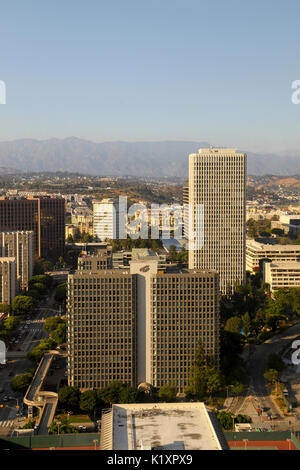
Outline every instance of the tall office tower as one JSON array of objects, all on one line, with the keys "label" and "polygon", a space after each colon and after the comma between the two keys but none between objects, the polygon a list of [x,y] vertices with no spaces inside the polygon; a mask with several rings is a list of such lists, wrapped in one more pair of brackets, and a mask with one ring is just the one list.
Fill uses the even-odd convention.
[{"label": "tall office tower", "polygon": [[118,202],[112,199],[104,199],[101,201],[93,201],[93,232],[94,236],[100,240],[111,239],[115,239],[119,238],[119,207]]},{"label": "tall office tower", "polygon": [[189,382],[190,369],[200,340],[206,354],[214,360],[216,367],[220,366],[220,330],[219,307],[219,278],[217,273],[213,271],[193,270],[183,270],[177,273],[159,273],[151,279],[151,309],[150,326],[151,330],[150,343],[151,366],[150,371],[150,382],[155,387],[160,387],[166,384],[174,384],[182,394]]},{"label": "tall office tower", "polygon": [[179,269],[174,268],[163,272],[158,269],[158,262],[153,260],[130,261],[130,272],[137,276],[137,378],[138,384],[145,382],[157,387],[167,384],[174,384],[179,392],[183,392],[188,383],[190,370],[198,344],[200,340],[206,353],[211,356],[217,366],[219,366],[220,354],[219,285],[219,275],[214,271]]},{"label": "tall office tower", "polygon": [[78,271],[68,276],[68,309],[67,313],[68,327],[68,383],[81,389],[100,388],[106,387],[109,383],[115,380],[134,386],[136,382],[136,286],[135,277],[128,272],[120,272],[116,270],[105,270],[97,273]]},{"label": "tall office tower", "polygon": [[198,153],[189,155],[189,241],[193,240],[189,248],[189,268],[214,269],[218,271],[220,276],[220,289],[223,294],[227,294],[233,291],[235,285],[245,280],[245,196],[246,174],[246,155],[242,153],[236,153],[236,149],[222,149],[211,148],[207,149],[200,149]]},{"label": "tall office tower", "polygon": [[107,386],[113,379],[136,386],[145,382],[157,387],[170,383],[174,384],[179,392],[183,392],[188,383],[189,374],[199,339],[208,354],[219,364],[219,278],[215,271],[173,269],[171,272],[159,270],[159,256],[150,258],[131,260],[129,269],[116,269],[99,271],[92,261],[88,271],[79,271],[68,276],[68,384],[83,389]]},{"label": "tall office tower", "polygon": [[15,258],[16,266],[17,290],[23,290],[28,288],[28,280],[32,277],[33,271],[34,254],[33,250],[34,238],[34,231],[16,231],[14,232],[0,232],[0,257],[11,257]]},{"label": "tall office tower", "polygon": [[183,188],[183,197],[184,213],[183,211],[184,217],[183,232],[183,236],[187,239],[189,238],[188,234],[189,224],[189,191],[188,180]]},{"label": "tall office tower", "polygon": [[65,202],[64,198],[48,196],[47,197],[14,198],[0,197],[0,231],[34,231],[34,254],[40,257],[46,257],[50,252],[63,253],[65,241]]},{"label": "tall office tower", "polygon": [[16,271],[15,258],[6,257],[2,257],[0,260],[0,303],[4,303],[11,304],[12,301],[16,294]]}]

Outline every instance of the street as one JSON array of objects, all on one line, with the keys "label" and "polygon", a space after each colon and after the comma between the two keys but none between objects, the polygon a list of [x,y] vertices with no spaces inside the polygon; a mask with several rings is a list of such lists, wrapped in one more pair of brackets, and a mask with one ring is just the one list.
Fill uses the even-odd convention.
[{"label": "street", "polygon": [[[300,430],[300,421],[298,417],[300,410],[299,406],[293,410],[293,416],[282,416],[279,410],[270,397],[264,378],[264,373],[267,368],[269,354],[279,354],[296,338],[300,335],[300,323],[297,323],[281,333],[268,340],[264,343],[256,346],[249,347],[245,350],[244,359],[247,364],[248,379],[244,395],[233,399],[226,400],[229,406],[228,410],[236,415],[240,413],[251,416],[254,427],[277,430]],[[262,416],[258,416],[256,409],[261,407],[264,411]],[[267,413],[278,417],[268,421]]]},{"label": "street", "polygon": [[[22,321],[19,326],[14,335],[18,342],[12,344],[9,348],[7,355],[8,360],[5,366],[0,369],[0,404],[4,404],[0,409],[0,435],[10,435],[11,429],[16,426],[17,421],[22,419],[17,416],[22,409],[23,401],[23,393],[11,391],[10,383],[13,378],[26,370],[34,367],[33,363],[26,358],[27,352],[37,346],[41,340],[49,336],[43,329],[46,318],[51,316],[58,315],[58,312],[52,308],[53,299],[52,298],[47,302],[47,306],[43,303],[37,308],[38,313],[32,315],[32,319]],[[18,404],[21,405],[19,409],[15,406]]]}]

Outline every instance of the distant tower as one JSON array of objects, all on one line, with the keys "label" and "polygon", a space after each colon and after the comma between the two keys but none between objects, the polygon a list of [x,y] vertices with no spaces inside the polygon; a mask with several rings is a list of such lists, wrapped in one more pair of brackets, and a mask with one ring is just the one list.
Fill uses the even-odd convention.
[{"label": "distant tower", "polygon": [[93,232],[94,236],[100,240],[111,239],[115,239],[119,238],[119,215],[118,202],[112,199],[104,199],[100,201],[93,201]]},{"label": "distant tower", "polygon": [[200,149],[198,153],[189,155],[189,238],[197,229],[195,217],[197,205],[203,205],[203,246],[198,249],[189,249],[189,269],[214,269],[219,272],[220,280],[220,289],[223,294],[231,293],[235,286],[245,280],[245,197],[246,175],[246,155],[242,153],[237,153],[235,149],[226,149],[207,148]]}]

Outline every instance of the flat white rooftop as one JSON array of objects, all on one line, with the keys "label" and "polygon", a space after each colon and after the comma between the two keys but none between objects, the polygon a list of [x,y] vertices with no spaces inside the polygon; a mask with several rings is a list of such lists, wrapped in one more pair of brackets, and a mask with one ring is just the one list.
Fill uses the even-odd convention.
[{"label": "flat white rooftop", "polygon": [[190,450],[194,449],[203,450],[221,450],[222,446],[217,435],[218,431],[214,426],[206,409],[204,403],[160,403],[156,404],[127,404],[113,405],[113,450],[150,450],[154,448],[178,450]]},{"label": "flat white rooftop", "polygon": [[247,239],[246,242],[246,247],[255,249],[257,251],[265,251],[272,252],[270,251],[279,252],[287,252],[285,251],[292,252],[297,251],[297,253],[300,249],[300,245],[295,245],[287,244],[289,245],[273,244],[265,244],[252,240]]}]

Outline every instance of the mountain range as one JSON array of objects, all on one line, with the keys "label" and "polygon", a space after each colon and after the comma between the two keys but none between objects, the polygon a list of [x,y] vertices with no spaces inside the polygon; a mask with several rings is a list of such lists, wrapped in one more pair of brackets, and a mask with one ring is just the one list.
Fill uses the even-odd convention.
[{"label": "mountain range", "polygon": [[[119,176],[118,175],[159,177],[163,176],[176,177],[186,177],[188,173],[188,154],[195,152],[200,148],[210,146],[209,142],[182,141],[140,142],[127,142],[119,141],[98,143],[74,137],[63,139],[52,138],[47,140],[21,139],[12,141],[0,142],[0,173],[5,174],[16,172],[68,171],[77,172],[81,174]],[[248,174],[257,175],[269,174],[282,176],[300,174],[300,152],[291,151],[286,154],[261,154],[240,150],[246,152],[248,156]]]}]

